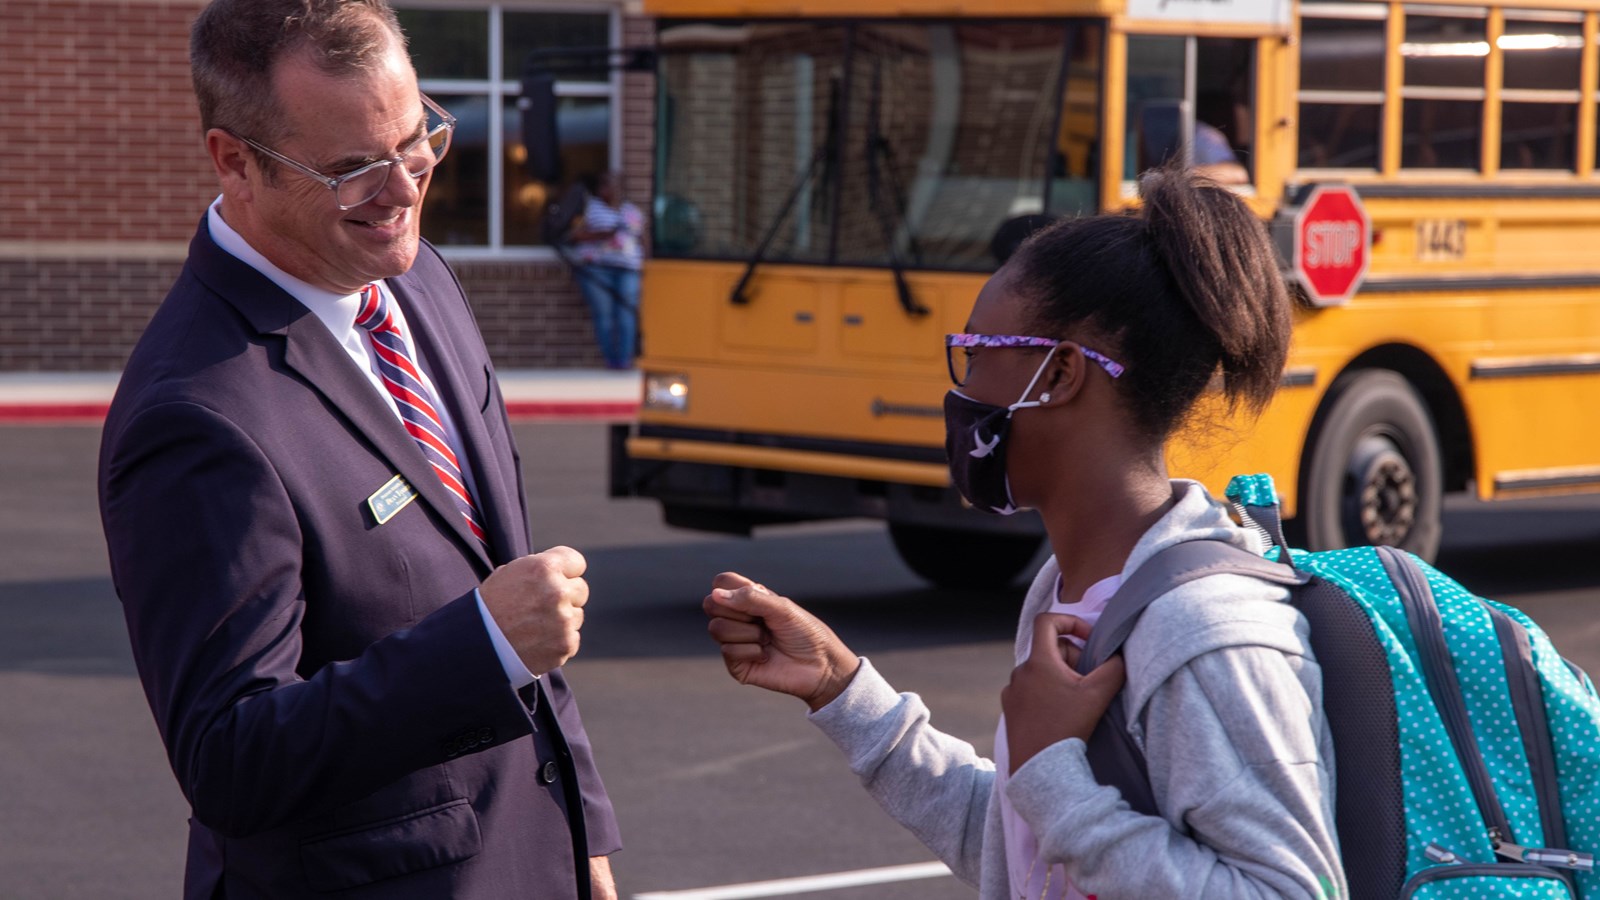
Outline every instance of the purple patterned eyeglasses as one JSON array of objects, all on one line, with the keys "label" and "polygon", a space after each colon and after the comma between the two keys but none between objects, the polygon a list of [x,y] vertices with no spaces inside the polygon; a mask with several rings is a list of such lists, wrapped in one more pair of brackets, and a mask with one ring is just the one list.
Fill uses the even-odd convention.
[{"label": "purple patterned eyeglasses", "polygon": [[[957,333],[946,335],[946,354],[948,371],[953,383],[958,387],[964,386],[968,377],[972,348],[1053,348],[1061,343],[1062,339],[1029,336]],[[1096,351],[1079,345],[1083,355],[1098,364],[1113,378],[1118,378],[1126,371],[1123,365]]]}]

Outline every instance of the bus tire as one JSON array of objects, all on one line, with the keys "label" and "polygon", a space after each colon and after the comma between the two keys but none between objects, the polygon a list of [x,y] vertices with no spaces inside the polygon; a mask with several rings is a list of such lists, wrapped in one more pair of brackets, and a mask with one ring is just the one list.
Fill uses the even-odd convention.
[{"label": "bus tire", "polygon": [[1321,423],[1315,430],[1299,492],[1300,501],[1295,532],[1309,550],[1326,550],[1373,544],[1390,544],[1432,561],[1441,540],[1442,464],[1435,430],[1424,401],[1406,379],[1391,370],[1361,370],[1341,376],[1330,389]]},{"label": "bus tire", "polygon": [[937,586],[948,588],[996,588],[1008,586],[1030,565],[1042,542],[1042,536],[954,530],[891,521],[888,526],[891,539],[900,558],[917,575]]}]

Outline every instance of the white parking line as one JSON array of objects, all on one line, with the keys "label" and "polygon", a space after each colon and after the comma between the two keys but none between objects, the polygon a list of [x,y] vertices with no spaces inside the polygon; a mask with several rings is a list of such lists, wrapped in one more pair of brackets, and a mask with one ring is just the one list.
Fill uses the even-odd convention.
[{"label": "white parking line", "polygon": [[748,883],[682,890],[649,892],[633,895],[633,900],[745,900],[751,898],[772,897],[869,885],[940,877],[953,874],[944,863],[930,862]]}]

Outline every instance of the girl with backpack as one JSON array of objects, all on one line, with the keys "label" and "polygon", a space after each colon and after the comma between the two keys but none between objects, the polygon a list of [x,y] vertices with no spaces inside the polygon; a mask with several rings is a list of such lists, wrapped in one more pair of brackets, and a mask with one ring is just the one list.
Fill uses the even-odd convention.
[{"label": "girl with backpack", "polygon": [[[1002,514],[1029,507],[1039,511],[1053,551],[1023,601],[1012,680],[1002,693],[993,761],[930,725],[928,711],[916,694],[898,694],[825,625],[793,602],[735,573],[719,574],[703,604],[728,669],[738,681],[799,697],[876,800],[986,900],[1052,898],[1329,898],[1346,896],[1334,824],[1332,746],[1305,620],[1288,602],[1288,589],[1243,575],[1213,574],[1163,594],[1146,609],[1118,656],[1083,676],[1075,671],[1079,650],[1116,588],[1158,550],[1191,539],[1221,540],[1260,553],[1263,539],[1237,525],[1199,483],[1169,479],[1162,449],[1214,384],[1228,404],[1260,412],[1279,384],[1290,337],[1290,303],[1266,229],[1236,195],[1170,167],[1145,176],[1139,214],[1063,220],[1032,236],[981,290],[964,333],[947,338],[953,382],[944,407],[952,481],[973,507]],[[1087,744],[1112,703],[1119,704],[1122,727],[1144,756],[1154,808],[1139,810],[1095,777]]]}]

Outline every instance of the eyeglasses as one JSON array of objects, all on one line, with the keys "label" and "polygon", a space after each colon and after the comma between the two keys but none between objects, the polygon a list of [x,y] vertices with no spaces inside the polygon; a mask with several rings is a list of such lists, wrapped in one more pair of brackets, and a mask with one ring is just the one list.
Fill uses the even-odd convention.
[{"label": "eyeglasses", "polygon": [[[1020,348],[1054,348],[1063,342],[1059,339],[1028,336],[958,333],[946,335],[946,351],[947,365],[950,377],[956,387],[964,387],[969,376],[973,348],[1015,349]],[[1089,348],[1078,345],[1084,356],[1095,362],[1113,378],[1119,378],[1126,370],[1123,365]]]},{"label": "eyeglasses", "polygon": [[333,191],[339,209],[348,210],[366,203],[381,193],[388,182],[391,166],[400,165],[413,180],[419,179],[437,165],[446,156],[457,120],[425,95],[420,97],[428,113],[429,128],[424,135],[406,147],[396,157],[378,160],[338,176],[329,176],[281,154],[247,137],[234,135],[241,141],[263,154],[326,186]]}]

